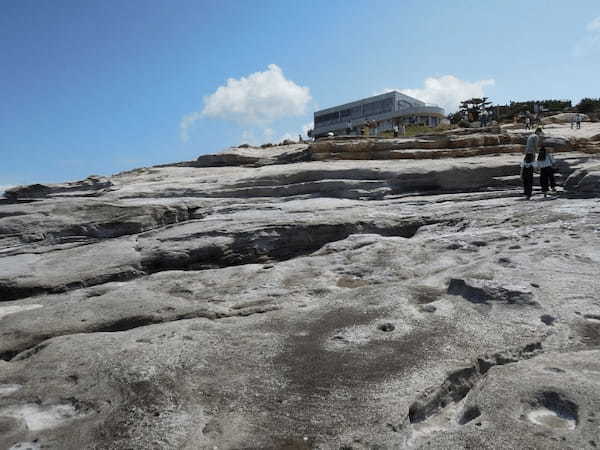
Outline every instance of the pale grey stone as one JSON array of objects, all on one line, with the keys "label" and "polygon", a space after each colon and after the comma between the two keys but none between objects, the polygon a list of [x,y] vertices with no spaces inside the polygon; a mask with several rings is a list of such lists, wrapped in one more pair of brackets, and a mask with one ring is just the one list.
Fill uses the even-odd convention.
[{"label": "pale grey stone", "polygon": [[0,448],[14,448],[18,444],[51,449],[160,449],[403,448],[595,448],[598,440],[600,321],[598,268],[600,264],[599,204],[593,178],[598,161],[594,153],[574,151],[586,143],[556,139],[556,159],[568,192],[545,202],[537,190],[533,201],[523,202],[518,174],[523,136],[491,127],[406,139],[343,139],[266,148],[230,149],[216,156],[69,183],[17,188],[0,205]]}]

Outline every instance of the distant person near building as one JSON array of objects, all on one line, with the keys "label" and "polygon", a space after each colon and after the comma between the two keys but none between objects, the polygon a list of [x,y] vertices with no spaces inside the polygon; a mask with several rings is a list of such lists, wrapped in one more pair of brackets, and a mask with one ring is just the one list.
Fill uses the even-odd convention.
[{"label": "distant person near building", "polygon": [[525,129],[527,130],[531,129],[531,119],[528,114],[525,118]]},{"label": "distant person near building", "polygon": [[488,114],[486,110],[485,109],[481,111],[480,118],[480,123],[481,127],[485,127],[487,126],[488,118]]},{"label": "distant person near building", "polygon": [[348,121],[346,125],[346,134],[349,135],[350,135],[352,129],[352,125],[351,121]]},{"label": "distant person near building", "polygon": [[556,193],[556,186],[554,176],[554,160],[550,148],[543,145],[538,153],[536,165],[540,170],[540,184],[543,195],[546,197],[548,192],[549,186],[553,193]]},{"label": "distant person near building", "polygon": [[399,135],[399,128],[398,124],[395,124],[393,129],[394,135],[394,137],[398,137]]}]

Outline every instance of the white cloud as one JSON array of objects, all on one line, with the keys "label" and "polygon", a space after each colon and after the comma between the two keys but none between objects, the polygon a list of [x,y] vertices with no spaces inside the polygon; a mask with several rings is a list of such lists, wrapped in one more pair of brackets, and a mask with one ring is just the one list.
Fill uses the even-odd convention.
[{"label": "white cloud", "polygon": [[260,129],[247,129],[243,132],[241,137],[242,143],[246,143],[250,145],[257,146],[266,143],[279,143],[286,139],[291,140],[297,140],[298,134],[294,135],[293,133],[287,132],[280,135],[274,130],[271,128],[266,128],[262,130],[262,139],[257,139],[257,132],[260,136]]},{"label": "white cloud", "polygon": [[587,30],[590,32],[600,32],[600,16],[598,16],[587,25]]},{"label": "white cloud", "polygon": [[[411,89],[396,89],[398,91],[427,103],[439,105],[445,109],[447,113],[455,112],[459,107],[461,101],[472,98],[479,98],[484,96],[484,87],[496,85],[494,79],[481,80],[472,82],[462,80],[452,75],[446,75],[438,77],[429,77],[425,79],[423,88]],[[381,92],[388,92],[394,89],[387,89]]]},{"label": "white cloud", "polygon": [[273,137],[275,133],[273,129],[269,128],[265,128],[263,132],[263,137],[264,135],[265,140],[271,140]]},{"label": "white cloud", "polygon": [[193,123],[203,117],[219,118],[247,125],[264,125],[284,117],[304,114],[307,104],[311,100],[310,89],[298,85],[285,77],[281,68],[271,63],[266,71],[253,73],[239,79],[229,78],[224,86],[220,86],[215,92],[204,98],[204,106],[201,112],[194,112],[184,117],[180,124],[182,141],[189,139],[188,130]]},{"label": "white cloud", "polygon": [[218,88],[215,92],[204,99],[205,105],[202,111],[203,116],[232,120],[243,123],[267,123],[283,117],[304,114],[307,103],[311,100],[309,87],[302,87],[290,80],[286,79],[281,68],[274,64],[270,64],[267,71],[254,73],[238,80],[230,78],[225,85]]},{"label": "white cloud", "polygon": [[590,22],[586,27],[587,32],[580,40],[575,43],[573,50],[574,56],[579,57],[587,56],[596,51],[600,51],[600,15]]},{"label": "white cloud", "polygon": [[180,123],[180,137],[183,142],[187,142],[189,139],[189,129],[195,121],[199,120],[202,116],[200,112],[195,112],[188,115],[184,116]]}]

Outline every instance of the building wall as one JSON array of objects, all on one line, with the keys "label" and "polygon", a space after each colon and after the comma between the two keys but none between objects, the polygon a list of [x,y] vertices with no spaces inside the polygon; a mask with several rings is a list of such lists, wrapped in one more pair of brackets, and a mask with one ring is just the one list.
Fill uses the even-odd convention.
[{"label": "building wall", "polygon": [[392,130],[395,123],[408,123],[412,120],[418,120],[430,126],[435,126],[444,115],[444,110],[436,106],[429,106],[421,101],[405,95],[396,91],[391,92],[326,109],[315,112],[314,117],[315,128],[313,134],[316,137],[324,135],[330,132],[336,132],[345,131],[348,126],[355,129],[365,124],[367,120],[378,122],[379,131]]}]

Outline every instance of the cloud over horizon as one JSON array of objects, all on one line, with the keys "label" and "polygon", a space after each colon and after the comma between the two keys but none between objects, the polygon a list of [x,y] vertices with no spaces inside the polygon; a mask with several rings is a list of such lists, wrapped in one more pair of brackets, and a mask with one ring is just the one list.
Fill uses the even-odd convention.
[{"label": "cloud over horizon", "polygon": [[[241,143],[256,146],[267,143],[277,144],[285,140],[298,141],[298,136],[303,134],[303,131],[294,132],[287,131],[282,133],[280,133],[272,128],[265,128],[261,130],[260,128],[255,128],[251,129],[245,129],[241,136]],[[305,124],[301,129],[304,130],[306,126]]]},{"label": "cloud over horizon", "polygon": [[587,24],[585,35],[575,43],[573,50],[574,57],[584,57],[595,51],[600,51],[600,15]]},{"label": "cloud over horizon", "polygon": [[184,117],[180,124],[182,141],[188,141],[188,129],[198,120],[204,117],[215,118],[231,121],[244,125],[264,125],[285,117],[305,114],[307,104],[311,101],[310,89],[299,85],[285,77],[281,68],[275,64],[270,64],[265,72],[256,72],[239,79],[229,78],[225,85],[218,87],[215,92],[205,97],[202,111],[192,113]]},{"label": "cloud over horizon", "polygon": [[462,80],[453,75],[445,75],[438,77],[429,77],[425,79],[423,88],[407,89],[386,89],[381,92],[387,92],[395,90],[420,100],[424,102],[438,105],[444,108],[448,114],[454,112],[459,108],[460,102],[467,99],[481,97],[485,96],[484,88],[487,86],[495,86],[495,79],[480,80],[473,82]]}]

